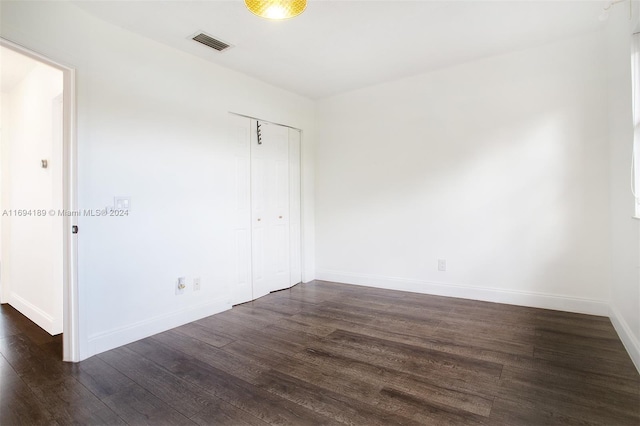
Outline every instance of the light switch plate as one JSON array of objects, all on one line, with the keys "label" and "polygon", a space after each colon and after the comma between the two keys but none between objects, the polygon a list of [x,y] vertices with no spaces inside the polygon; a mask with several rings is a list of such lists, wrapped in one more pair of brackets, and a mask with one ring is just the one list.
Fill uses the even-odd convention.
[{"label": "light switch plate", "polygon": [[114,196],[114,209],[117,210],[122,210],[129,211],[131,208],[131,197],[120,196],[116,196],[115,198]]}]

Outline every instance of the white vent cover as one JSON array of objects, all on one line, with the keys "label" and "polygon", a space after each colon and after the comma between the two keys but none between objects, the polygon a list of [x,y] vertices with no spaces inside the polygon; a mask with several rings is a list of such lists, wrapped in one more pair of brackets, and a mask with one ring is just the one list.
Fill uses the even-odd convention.
[{"label": "white vent cover", "polygon": [[192,36],[193,40],[209,47],[217,51],[223,51],[231,47],[231,45],[210,36],[202,32],[198,32],[196,35]]}]

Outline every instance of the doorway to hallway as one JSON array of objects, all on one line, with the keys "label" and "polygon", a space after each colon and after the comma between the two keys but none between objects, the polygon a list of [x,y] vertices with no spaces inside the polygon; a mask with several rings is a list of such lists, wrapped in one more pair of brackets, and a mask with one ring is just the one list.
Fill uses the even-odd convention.
[{"label": "doorway to hallway", "polygon": [[75,203],[75,155],[72,133],[73,127],[73,70],[57,64],[38,54],[5,40],[0,40],[1,83],[0,92],[0,302],[10,304],[52,336],[63,334],[63,359],[70,361],[79,360],[76,342],[77,334],[75,283],[75,241],[71,234],[72,226],[77,225],[76,218],[68,215]]}]

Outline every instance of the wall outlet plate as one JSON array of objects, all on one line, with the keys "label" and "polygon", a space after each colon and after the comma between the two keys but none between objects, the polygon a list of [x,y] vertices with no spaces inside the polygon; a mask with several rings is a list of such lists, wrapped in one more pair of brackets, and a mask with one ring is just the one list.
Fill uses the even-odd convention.
[{"label": "wall outlet plate", "polygon": [[179,277],[175,285],[175,294],[177,295],[184,294],[186,287],[186,278],[184,277]]},{"label": "wall outlet plate", "polygon": [[444,259],[438,259],[438,271],[446,271],[446,260]]},{"label": "wall outlet plate", "polygon": [[193,283],[193,289],[194,291],[198,291],[201,290],[201,280],[198,276],[198,278],[194,278]]}]

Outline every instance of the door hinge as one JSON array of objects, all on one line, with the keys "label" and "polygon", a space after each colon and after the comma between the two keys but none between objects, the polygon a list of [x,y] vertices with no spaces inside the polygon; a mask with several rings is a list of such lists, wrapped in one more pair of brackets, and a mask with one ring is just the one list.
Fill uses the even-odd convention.
[{"label": "door hinge", "polygon": [[79,229],[77,225],[73,225],[72,228],[72,233],[74,234],[78,234]]}]

